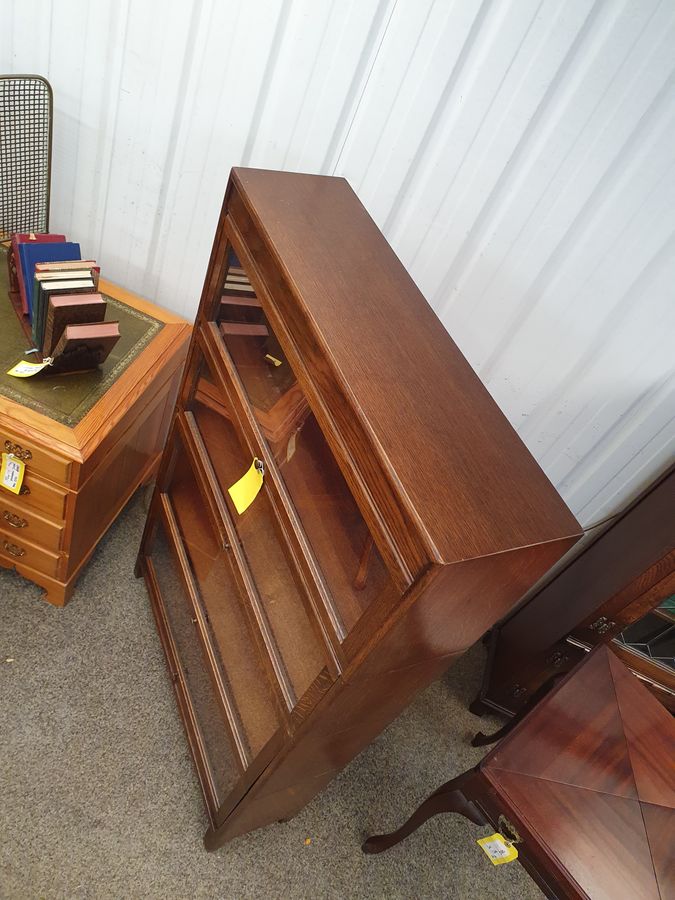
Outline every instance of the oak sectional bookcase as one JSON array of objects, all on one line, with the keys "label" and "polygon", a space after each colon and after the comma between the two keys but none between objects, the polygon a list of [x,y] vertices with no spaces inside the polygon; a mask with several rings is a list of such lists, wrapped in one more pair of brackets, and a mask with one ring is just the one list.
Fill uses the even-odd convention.
[{"label": "oak sectional bookcase", "polygon": [[[205,846],[212,850],[234,836],[294,815],[387,725],[415,696],[516,603],[518,599],[578,538],[580,527],[480,382],[344,179],[234,168],[226,192],[174,418],[139,554],[138,571],[145,579],[210,818]],[[262,490],[240,516],[227,491],[255,461],[264,470]]]}]

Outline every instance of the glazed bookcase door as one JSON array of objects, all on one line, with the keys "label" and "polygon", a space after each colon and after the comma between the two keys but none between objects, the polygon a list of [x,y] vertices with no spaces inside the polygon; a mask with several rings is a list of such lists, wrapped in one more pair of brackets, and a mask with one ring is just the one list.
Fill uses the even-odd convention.
[{"label": "glazed bookcase door", "polygon": [[188,710],[186,720],[192,723],[194,734],[190,735],[195,752],[201,763],[201,771],[212,813],[222,804],[241,776],[243,768],[236,746],[231,738],[212,678],[195,630],[195,614],[181,573],[178,555],[163,520],[159,517],[155,524],[146,562],[159,593],[159,601],[175,651],[173,676],[184,692],[183,701]]},{"label": "glazed bookcase door", "polygon": [[183,715],[212,818],[216,821],[233,806],[271,758],[290,725],[288,706],[265,648],[258,620],[241,591],[241,575],[232,556],[233,549],[215,529],[200,465],[181,436],[181,427],[174,425],[153,505],[160,509],[154,533],[147,543],[145,562],[148,570],[157,614],[169,636],[162,637],[170,666],[183,690]]},{"label": "glazed bookcase door", "polygon": [[232,248],[228,245],[226,269],[221,292],[214,299],[210,315],[242,386],[249,404],[270,450],[328,590],[338,623],[339,638],[347,636],[369,608],[377,602],[393,602],[400,594],[312,410],[247,274]]},{"label": "glazed bookcase door", "polygon": [[247,509],[239,515],[227,491],[251,467],[254,457],[237,425],[237,420],[227,395],[197,350],[191,388],[186,398],[182,425],[211,486],[210,494],[214,502],[216,525],[222,525],[226,542],[232,537],[233,550],[243,589],[260,634],[264,653],[269,659],[288,712],[294,711],[300,703],[304,713],[332,681],[326,668],[328,651],[323,642],[319,623],[315,620],[302,578],[287,542],[266,483]]}]

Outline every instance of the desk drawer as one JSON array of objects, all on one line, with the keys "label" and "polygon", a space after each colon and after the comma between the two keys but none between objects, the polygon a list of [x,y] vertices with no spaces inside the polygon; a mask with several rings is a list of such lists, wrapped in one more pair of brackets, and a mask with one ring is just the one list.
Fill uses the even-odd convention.
[{"label": "desk drawer", "polygon": [[57,520],[65,519],[65,509],[68,492],[43,480],[27,468],[22,486],[21,493],[17,495],[5,489],[0,487],[0,503],[6,499],[16,507],[16,511],[20,513],[23,509],[34,510],[42,517]]},{"label": "desk drawer", "polygon": [[0,425],[0,451],[14,454],[25,462],[27,471],[33,472],[64,485],[70,486],[71,461],[48,451],[37,445],[27,436],[13,433],[4,427]]},{"label": "desk drawer", "polygon": [[52,577],[56,577],[60,556],[50,552],[27,541],[23,537],[0,528],[0,559],[4,565],[10,564],[20,566],[24,565]]},{"label": "desk drawer", "polygon": [[27,540],[47,550],[56,552],[60,550],[64,523],[51,521],[22,506],[20,498],[16,497],[3,490],[0,499],[0,527],[9,534],[15,534],[15,541],[21,542]]}]

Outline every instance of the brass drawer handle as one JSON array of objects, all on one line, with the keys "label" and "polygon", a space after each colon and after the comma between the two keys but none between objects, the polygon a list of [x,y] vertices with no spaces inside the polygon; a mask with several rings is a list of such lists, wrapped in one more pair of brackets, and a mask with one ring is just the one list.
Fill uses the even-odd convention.
[{"label": "brass drawer handle", "polygon": [[12,527],[19,528],[25,528],[28,524],[27,520],[24,519],[17,515],[5,510],[3,513],[4,520],[8,522]]},{"label": "brass drawer handle", "polygon": [[25,555],[26,551],[22,548],[4,539],[3,544],[4,549],[11,555],[15,557],[21,557]]},{"label": "brass drawer handle", "polygon": [[512,844],[522,843],[522,838],[517,830],[509,820],[502,814],[498,818],[498,831]]},{"label": "brass drawer handle", "polygon": [[8,440],[5,440],[5,450],[9,453],[24,461],[32,460],[32,452],[29,450],[24,450],[19,444],[15,444]]}]

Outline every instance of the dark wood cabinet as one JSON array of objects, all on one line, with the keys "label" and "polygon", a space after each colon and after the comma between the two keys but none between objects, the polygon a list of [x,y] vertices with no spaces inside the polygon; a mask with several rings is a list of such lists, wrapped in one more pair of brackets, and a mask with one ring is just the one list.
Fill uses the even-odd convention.
[{"label": "dark wood cabinet", "polygon": [[675,472],[672,466],[601,534],[524,605],[495,628],[490,637],[490,651],[482,689],[472,708],[476,714],[491,708],[510,715],[518,712],[549,679],[570,669],[591,647],[611,642],[613,650],[650,689],[668,709],[675,713]]},{"label": "dark wood cabinet", "polygon": [[[241,833],[294,815],[390,722],[415,695],[514,605],[520,596],[577,540],[580,528],[434,314],[344,179],[234,168],[226,193],[177,406],[139,556],[212,823],[205,840],[210,850]],[[227,491],[254,464],[264,472],[260,493],[239,516]]]}]

